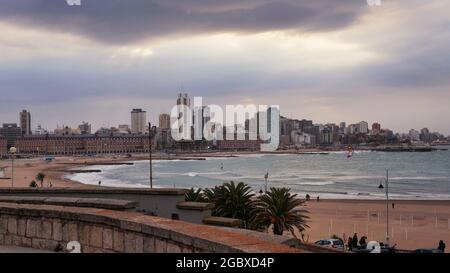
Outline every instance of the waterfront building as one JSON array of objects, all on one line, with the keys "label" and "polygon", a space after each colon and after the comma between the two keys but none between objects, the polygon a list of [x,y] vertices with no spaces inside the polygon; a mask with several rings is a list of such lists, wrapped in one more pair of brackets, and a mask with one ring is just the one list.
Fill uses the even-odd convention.
[{"label": "waterfront building", "polygon": [[22,135],[30,135],[32,134],[31,127],[31,114],[27,110],[23,110],[23,111],[19,113],[20,117],[20,123],[21,131]]},{"label": "waterfront building", "polygon": [[117,135],[113,134],[107,135],[97,135],[87,134],[83,135],[47,135],[25,136],[17,138],[15,145],[17,149],[18,153],[54,155],[84,155],[107,154],[118,154],[141,153],[149,152],[149,143],[148,136],[140,134],[131,135]]},{"label": "waterfront building", "polygon": [[304,147],[315,146],[316,144],[316,138],[314,135],[302,132],[299,130],[295,131],[294,130],[291,134],[292,143],[296,146],[299,147]]},{"label": "waterfront building", "polygon": [[15,123],[5,123],[1,129],[0,127],[0,135],[2,135],[7,141],[7,146],[8,148],[14,146],[15,140],[21,136],[22,136],[22,131],[20,127]]},{"label": "waterfront building", "polygon": [[80,130],[78,128],[74,129],[67,126],[58,127],[54,130],[54,134],[59,135],[77,135],[81,134]]},{"label": "waterfront building", "polygon": [[164,113],[159,115],[159,128],[164,129],[170,129],[171,127],[171,116],[168,114],[167,114]]},{"label": "waterfront building", "polygon": [[408,137],[409,135],[409,140],[412,142],[416,142],[420,141],[420,132],[414,129],[411,129],[409,132]]},{"label": "waterfront building", "polygon": [[344,135],[346,132],[346,122],[340,122],[339,127],[339,134]]},{"label": "waterfront building", "polygon": [[33,133],[35,135],[43,135],[48,133],[48,131],[47,130],[43,128],[41,124],[38,124],[36,128]]},{"label": "waterfront building", "polygon": [[8,146],[7,144],[8,142],[6,138],[0,135],[0,157],[6,156],[8,151]]},{"label": "waterfront building", "polygon": [[358,123],[358,126],[357,133],[366,134],[370,131],[368,130],[369,126],[367,122],[366,121],[362,121]]},{"label": "waterfront building", "polygon": [[125,124],[126,125],[118,125],[118,133],[121,133],[126,134],[126,133],[130,134],[131,132],[130,126]]},{"label": "waterfront building", "polygon": [[381,124],[377,122],[376,122],[372,124],[372,134],[379,134],[381,131]]},{"label": "waterfront building", "polygon": [[347,128],[347,134],[349,135],[353,135],[357,133],[358,131],[358,126],[354,124],[350,124]]},{"label": "waterfront building", "polygon": [[429,129],[427,128],[423,128],[420,133],[420,140],[427,143],[431,142],[432,136],[430,133]]},{"label": "waterfront building", "polygon": [[141,109],[133,109],[131,112],[131,133],[136,134],[141,134],[145,133],[147,124],[146,119],[146,111],[144,111]]},{"label": "waterfront building", "polygon": [[261,142],[260,140],[217,140],[216,143],[216,149],[220,150],[221,151],[258,151],[260,150]]},{"label": "waterfront building", "polygon": [[78,126],[78,128],[81,134],[91,134],[91,125],[88,123],[83,121],[81,125]]}]

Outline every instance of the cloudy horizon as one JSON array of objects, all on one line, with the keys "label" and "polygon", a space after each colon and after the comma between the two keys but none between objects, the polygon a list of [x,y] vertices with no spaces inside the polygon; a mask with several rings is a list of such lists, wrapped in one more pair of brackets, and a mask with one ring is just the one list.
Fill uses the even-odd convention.
[{"label": "cloudy horizon", "polygon": [[51,131],[58,125],[76,126],[86,120],[96,128],[129,124],[131,108],[142,108],[148,112],[148,120],[156,122],[160,113],[169,113],[179,91],[193,96],[202,96],[206,104],[278,104],[283,116],[301,119],[312,119],[316,123],[355,123],[360,121],[377,122],[397,132],[406,132],[413,128],[418,130],[424,127],[450,135],[450,124],[444,120],[450,115],[450,19],[448,15],[450,4],[447,0],[426,1],[412,0],[382,0],[381,6],[369,7],[365,0],[322,0],[310,1],[288,0],[82,0],[82,6],[68,6],[65,0],[0,0],[0,123],[17,122],[20,110],[27,109],[32,113],[33,128],[39,123]]}]

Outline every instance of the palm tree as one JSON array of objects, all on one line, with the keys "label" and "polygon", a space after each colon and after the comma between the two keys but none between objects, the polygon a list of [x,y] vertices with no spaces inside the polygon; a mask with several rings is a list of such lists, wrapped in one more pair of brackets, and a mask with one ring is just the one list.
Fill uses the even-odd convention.
[{"label": "palm tree", "polygon": [[41,187],[43,187],[45,176],[45,174],[40,172],[40,174],[39,172],[36,176],[36,180],[40,181]]},{"label": "palm tree", "polygon": [[254,228],[264,228],[266,229],[273,225],[273,233],[277,235],[282,235],[285,230],[290,231],[293,236],[297,237],[294,232],[296,227],[302,234],[305,229],[309,227],[306,220],[310,218],[304,214],[308,211],[297,208],[304,203],[304,200],[298,199],[296,194],[291,194],[290,189],[284,188],[271,188],[269,192],[259,197],[252,219],[252,224]]},{"label": "palm tree", "polygon": [[203,195],[202,189],[200,188],[199,187],[196,191],[194,188],[192,188],[188,190],[185,195],[185,201],[188,202],[206,202],[206,198]]},{"label": "palm tree", "polygon": [[211,189],[205,189],[204,194],[207,201],[215,204],[215,208],[213,210],[213,215],[217,216],[234,218],[242,220],[245,228],[247,226],[251,217],[251,213],[254,209],[254,202],[252,199],[254,196],[250,186],[242,182],[236,183],[232,181],[231,182],[225,183],[221,186],[217,186]]}]

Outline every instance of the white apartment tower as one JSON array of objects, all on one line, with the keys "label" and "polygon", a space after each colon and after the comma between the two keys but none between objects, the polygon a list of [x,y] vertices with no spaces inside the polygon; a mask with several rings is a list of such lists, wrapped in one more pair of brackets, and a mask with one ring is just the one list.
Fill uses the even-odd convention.
[{"label": "white apartment tower", "polygon": [[131,133],[136,134],[140,134],[145,133],[146,127],[146,111],[144,111],[141,109],[133,109],[131,112]]}]

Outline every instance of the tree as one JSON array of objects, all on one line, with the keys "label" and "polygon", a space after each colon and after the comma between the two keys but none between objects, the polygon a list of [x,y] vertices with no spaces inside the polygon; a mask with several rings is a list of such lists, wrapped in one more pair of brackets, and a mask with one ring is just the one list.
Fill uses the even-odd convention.
[{"label": "tree", "polygon": [[199,188],[196,190],[193,188],[192,188],[188,190],[185,195],[185,201],[188,202],[206,202],[206,198],[204,196],[201,188]]},{"label": "tree", "polygon": [[38,186],[35,180],[34,180],[30,182],[29,186],[33,188],[37,188]]},{"label": "tree", "polygon": [[40,181],[41,187],[43,187],[45,176],[45,174],[43,173],[38,173],[36,176],[36,180]]},{"label": "tree", "polygon": [[207,201],[215,204],[215,208],[213,210],[213,215],[217,216],[234,218],[242,220],[244,227],[248,226],[251,217],[251,213],[254,209],[254,201],[252,200],[254,196],[250,186],[242,182],[236,183],[232,181],[231,182],[225,183],[221,186],[217,186],[211,189],[207,189],[204,191],[204,195]]},{"label": "tree", "polygon": [[305,215],[307,211],[299,208],[304,202],[304,200],[298,199],[296,194],[291,194],[290,189],[284,188],[271,188],[269,192],[259,197],[252,219],[252,226],[255,228],[264,228],[266,229],[273,225],[273,233],[277,235],[282,235],[285,230],[290,231],[293,236],[297,237],[294,232],[296,227],[303,235],[303,231],[308,228],[307,221],[309,217]]}]

